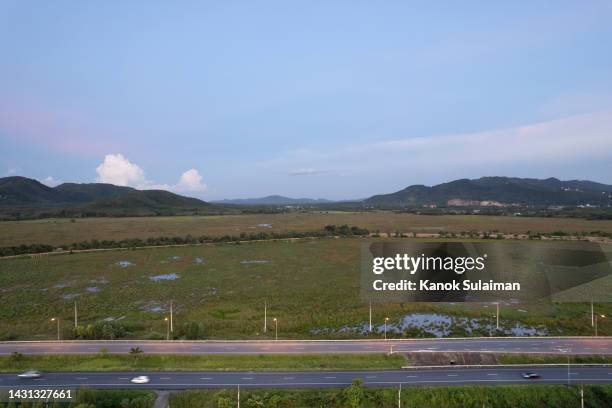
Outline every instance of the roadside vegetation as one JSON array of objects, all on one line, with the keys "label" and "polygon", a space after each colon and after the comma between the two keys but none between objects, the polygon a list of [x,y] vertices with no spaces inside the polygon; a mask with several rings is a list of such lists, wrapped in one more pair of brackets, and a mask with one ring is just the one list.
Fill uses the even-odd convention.
[{"label": "roadside vegetation", "polygon": [[[547,355],[525,354],[504,354],[497,357],[500,364],[568,364],[568,357],[564,355]],[[612,364],[612,356],[600,355],[571,355],[569,360],[571,364]]]},{"label": "roadside vegetation", "polygon": [[10,402],[2,402],[8,399],[3,397],[3,391],[0,390],[0,408],[149,408],[153,407],[155,399],[155,395],[152,391],[128,389],[129,390],[97,390],[82,388],[76,391],[76,396],[72,402],[24,402],[20,403]]},{"label": "roadside vegetation", "polygon": [[25,355],[17,353],[0,357],[0,372],[19,372],[31,369],[46,371],[208,371],[275,371],[290,370],[295,371],[326,370],[398,369],[407,362],[401,355],[371,354],[296,355],[169,355],[147,354],[145,349],[143,352],[133,352],[129,354],[109,354],[105,351],[90,355]]},{"label": "roadside vegetation", "polygon": [[[401,407],[406,408],[438,407],[451,408],[512,408],[516,407],[527,408],[553,407],[558,408],[572,408],[580,406],[580,388],[555,385],[519,386],[474,386],[452,387],[404,387],[401,396]],[[262,407],[273,408],[292,408],[315,407],[340,408],[385,408],[398,406],[398,388],[364,388],[360,380],[355,380],[352,385],[343,389],[284,389],[280,390],[270,389],[242,389],[240,395],[241,407],[250,408]],[[207,390],[205,391],[188,391],[172,394],[170,403],[173,408],[189,408],[193,407],[212,408],[228,408],[237,406],[237,390]],[[586,406],[593,408],[608,408],[612,399],[612,385],[584,386],[584,397]]]}]

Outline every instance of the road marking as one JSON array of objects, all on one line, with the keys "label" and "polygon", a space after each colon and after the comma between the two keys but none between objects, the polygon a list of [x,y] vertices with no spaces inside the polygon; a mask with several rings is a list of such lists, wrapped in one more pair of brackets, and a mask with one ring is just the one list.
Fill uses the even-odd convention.
[{"label": "road marking", "polygon": [[331,376],[326,376],[323,378],[328,379],[334,379],[337,377]]},{"label": "road marking", "polygon": [[126,377],[120,377],[117,379],[122,380],[127,380],[130,378]]},{"label": "road marking", "polygon": [[447,374],[448,377],[456,377],[459,375],[457,374]]},{"label": "road marking", "polygon": [[172,378],[170,377],[160,377],[161,380],[169,380]]},{"label": "road marking", "polygon": [[283,377],[284,380],[292,380],[295,378],[293,377]]},{"label": "road marking", "polygon": [[413,375],[410,375],[406,376],[406,378],[416,378],[419,376]]},{"label": "road marking", "polygon": [[204,380],[212,380],[212,378],[206,377],[202,377],[199,379]]},{"label": "road marking", "polygon": [[367,376],[364,378],[369,379],[374,379],[378,377],[376,376]]},{"label": "road marking", "polygon": [[76,377],[77,380],[86,380],[89,378],[83,377]]},{"label": "road marking", "polygon": [[244,380],[253,380],[253,378],[251,377],[244,377],[240,379]]},{"label": "road marking", "polygon": [[486,375],[491,376],[496,376],[499,374],[495,373],[489,373]]}]

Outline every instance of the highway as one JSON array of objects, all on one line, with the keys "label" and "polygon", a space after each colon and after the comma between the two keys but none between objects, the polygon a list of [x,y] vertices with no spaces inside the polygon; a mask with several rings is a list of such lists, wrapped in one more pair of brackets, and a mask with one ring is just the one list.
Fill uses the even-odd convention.
[{"label": "highway", "polygon": [[102,349],[106,349],[110,353],[128,353],[132,347],[140,347],[146,354],[315,354],[340,353],[427,352],[500,353],[601,354],[612,355],[612,337],[515,337],[513,338],[480,338],[434,339],[380,340],[312,341],[307,340],[229,341],[152,341],[130,340],[96,341],[0,342],[0,355],[6,355],[16,351],[25,354],[87,354],[98,353]]},{"label": "highway", "polygon": [[[540,374],[542,378],[527,380],[520,376],[527,368],[416,368],[404,370],[382,371],[333,371],[299,372],[161,372],[148,373],[144,372],[65,372],[45,373],[40,379],[28,380],[19,379],[15,374],[0,374],[0,388],[74,388],[86,385],[93,388],[147,388],[161,390],[204,388],[256,387],[291,388],[326,387],[343,387],[349,385],[353,379],[361,378],[367,386],[389,387],[401,384],[405,386],[442,386],[475,384],[484,385],[519,384],[568,384],[568,370],[566,366],[530,368]],[[571,384],[605,384],[612,383],[612,367],[586,367],[572,366],[569,375]],[[131,378],[141,375],[149,375],[151,383],[138,385],[130,382]]]}]

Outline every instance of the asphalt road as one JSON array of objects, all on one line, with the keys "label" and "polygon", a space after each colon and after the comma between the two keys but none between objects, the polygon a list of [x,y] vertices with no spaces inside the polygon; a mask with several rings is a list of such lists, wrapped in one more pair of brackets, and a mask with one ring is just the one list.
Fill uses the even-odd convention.
[{"label": "asphalt road", "polygon": [[392,347],[392,352],[464,352],[485,353],[489,352],[510,353],[593,354],[612,354],[612,337],[568,337],[564,338],[546,337],[525,337],[521,338],[487,338],[387,340],[311,341],[298,340],[294,341],[142,341],[135,340],[117,341],[92,341],[0,342],[0,355],[6,355],[16,351],[26,354],[94,354],[105,348],[111,353],[128,353],[132,347],[140,347],[146,354],[314,354],[337,353],[374,353],[389,352]]},{"label": "asphalt road", "polygon": [[[405,386],[443,386],[477,384],[482,385],[521,384],[568,384],[568,371],[566,366],[559,367],[544,367],[532,369],[541,375],[540,379],[525,380],[520,375],[528,369],[522,368],[462,368],[416,369],[385,371],[351,371],[281,372],[159,372],[152,373],[140,372],[67,372],[45,373],[40,379],[30,380],[18,379],[15,374],[0,374],[0,389],[29,387],[34,388],[75,388],[86,385],[93,388],[146,388],[162,390],[204,388],[256,387],[291,388],[326,387],[343,387],[348,385],[356,378],[362,378],[366,386],[376,386],[383,387],[401,384]],[[571,384],[605,384],[612,383],[612,368],[600,367],[571,367],[569,376]],[[129,379],[141,375],[148,375],[151,380],[149,384],[137,385],[131,383]]]}]

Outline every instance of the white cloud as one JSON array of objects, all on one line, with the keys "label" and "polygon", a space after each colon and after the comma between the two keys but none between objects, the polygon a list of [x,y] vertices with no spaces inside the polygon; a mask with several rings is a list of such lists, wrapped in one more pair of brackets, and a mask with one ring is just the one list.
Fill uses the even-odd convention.
[{"label": "white cloud", "polygon": [[[585,163],[601,163],[612,155],[612,110],[565,117],[549,121],[502,129],[494,129],[476,133],[450,134],[431,137],[414,137],[343,146],[335,149],[301,150],[297,153],[287,152],[278,158],[258,163],[263,167],[280,169],[299,168],[289,174],[309,174],[309,170],[323,167],[330,163],[342,163],[347,172],[361,177],[366,173],[371,180],[388,180],[392,177],[401,179],[400,183],[405,183],[405,179],[419,183],[425,180],[440,182],[462,177],[476,177],[480,175],[528,175],[532,177],[565,176],[574,177],[589,177],[588,169],[580,166]],[[406,176],[397,177],[398,173]]]},{"label": "white cloud", "polygon": [[60,182],[62,181],[56,180],[54,177],[50,176],[49,176],[42,180],[41,181],[42,183],[50,187],[54,187],[62,183]]},{"label": "white cloud", "polygon": [[314,175],[319,173],[319,171],[315,169],[311,168],[299,168],[301,169],[296,169],[289,172],[289,175],[293,176],[297,176]]},{"label": "white cloud", "polygon": [[192,169],[185,171],[181,176],[177,184],[173,185],[158,183],[151,181],[146,178],[144,170],[139,166],[131,162],[121,154],[107,154],[102,162],[96,169],[97,175],[96,182],[107,183],[123,186],[128,186],[144,190],[164,190],[185,193],[201,193],[206,191],[207,187],[197,169]]},{"label": "white cloud", "polygon": [[147,184],[145,179],[144,170],[137,165],[132,163],[121,154],[107,154],[104,159],[104,160],[96,169],[98,176],[95,181],[102,183],[108,183],[121,186],[127,186],[138,187]]},{"label": "white cloud", "polygon": [[190,169],[182,174],[177,185],[175,186],[174,190],[181,192],[203,192],[207,190],[207,186],[202,181],[202,177],[196,169]]}]

